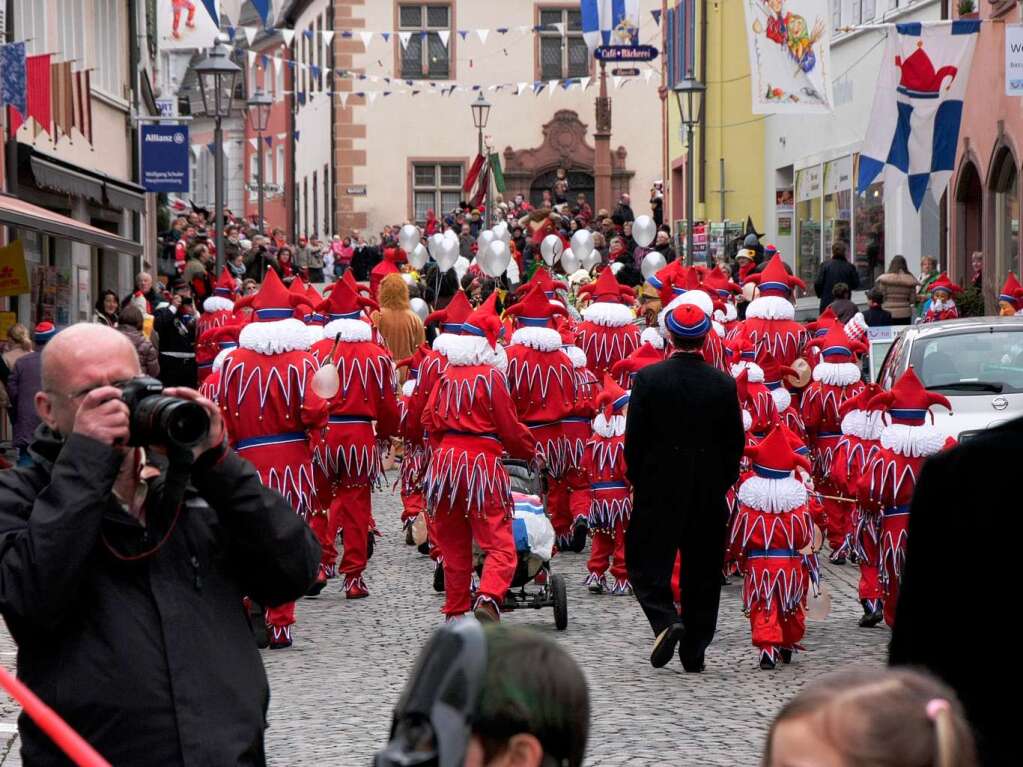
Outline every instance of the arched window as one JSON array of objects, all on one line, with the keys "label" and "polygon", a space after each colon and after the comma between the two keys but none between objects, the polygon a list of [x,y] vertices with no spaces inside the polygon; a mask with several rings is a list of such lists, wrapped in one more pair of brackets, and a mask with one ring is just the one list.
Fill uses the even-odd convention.
[{"label": "arched window", "polygon": [[990,183],[994,204],[993,216],[994,220],[994,256],[993,263],[994,273],[989,283],[1000,287],[1010,269],[1018,271],[1020,208],[1018,174],[1015,157],[1009,148],[1003,147],[998,153],[992,166]]},{"label": "arched window", "polygon": [[956,268],[955,273],[960,281],[966,281],[971,274],[970,259],[972,253],[982,249],[982,184],[977,169],[973,162],[966,160],[962,166],[955,192],[957,237],[956,242]]}]

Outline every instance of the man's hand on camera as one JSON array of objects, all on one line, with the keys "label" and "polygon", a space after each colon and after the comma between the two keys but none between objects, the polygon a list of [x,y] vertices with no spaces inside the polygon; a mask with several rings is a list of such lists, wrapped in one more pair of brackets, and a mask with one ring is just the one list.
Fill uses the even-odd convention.
[{"label": "man's hand on camera", "polygon": [[199,394],[196,390],[185,387],[173,387],[164,389],[163,394],[167,396],[193,401],[200,405],[207,413],[210,423],[209,431],[205,440],[192,448],[193,456],[197,458],[208,451],[219,447],[225,442],[226,432],[220,410],[215,403]]},{"label": "man's hand on camera", "polygon": [[107,445],[117,448],[123,448],[129,439],[130,425],[130,415],[128,407],[121,399],[121,390],[113,386],[102,386],[88,392],[82,399],[75,417],[73,432],[90,438]]}]

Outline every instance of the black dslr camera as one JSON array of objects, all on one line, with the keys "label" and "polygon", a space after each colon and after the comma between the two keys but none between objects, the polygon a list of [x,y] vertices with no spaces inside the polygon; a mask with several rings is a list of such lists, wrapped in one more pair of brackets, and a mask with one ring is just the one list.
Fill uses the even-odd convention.
[{"label": "black dslr camera", "polygon": [[122,398],[130,410],[130,436],[128,444],[132,446],[160,445],[189,449],[202,441],[208,434],[210,425],[209,416],[202,406],[192,401],[162,395],[164,385],[157,379],[150,377],[139,377],[129,380],[122,388]]}]

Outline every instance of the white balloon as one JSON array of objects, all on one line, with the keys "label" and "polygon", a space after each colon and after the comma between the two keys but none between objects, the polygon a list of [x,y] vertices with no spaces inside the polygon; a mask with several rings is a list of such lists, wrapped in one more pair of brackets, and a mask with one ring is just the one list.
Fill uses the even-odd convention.
[{"label": "white balloon", "polygon": [[410,252],[421,239],[420,229],[412,224],[405,224],[401,229],[399,235],[399,245],[406,253]]},{"label": "white balloon", "polygon": [[540,249],[543,259],[548,266],[552,266],[555,262],[562,254],[564,247],[563,243],[560,237],[554,234],[549,234],[542,240]]},{"label": "white balloon", "polygon": [[659,252],[655,250],[647,253],[644,257],[641,263],[641,269],[644,279],[648,279],[666,266],[666,261],[663,255]]},{"label": "white balloon", "polygon": [[511,260],[511,252],[503,240],[493,240],[485,252],[483,258],[480,263],[481,267],[486,274],[492,277],[498,277],[506,271]]},{"label": "white balloon", "polygon": [[438,248],[438,252],[433,255],[441,272],[445,273],[453,267],[459,256],[458,244],[449,240],[445,241],[442,236]]},{"label": "white balloon", "polygon": [[495,233],[491,230],[482,230],[478,236],[477,241],[477,255],[483,254],[489,246],[489,245],[495,238]]},{"label": "white balloon", "polygon": [[453,268],[460,283],[471,265],[470,261],[465,257],[458,255],[454,264]]},{"label": "white balloon", "polygon": [[562,268],[566,275],[570,275],[579,269],[581,265],[581,261],[574,253],[571,249],[566,249],[561,255],[560,261]]},{"label": "white balloon", "polygon": [[429,306],[423,299],[417,296],[410,299],[410,307],[424,322],[429,313]]},{"label": "white balloon", "polygon": [[453,229],[449,228],[443,231],[443,235],[445,239],[452,240],[456,242],[458,241],[458,234],[455,233]]},{"label": "white balloon", "polygon": [[339,390],[340,386],[340,380],[337,367],[332,363],[328,363],[319,369],[313,376],[311,383],[314,392],[323,399],[329,399],[335,396]]},{"label": "white balloon", "polygon": [[510,232],[507,223],[503,221],[501,221],[494,226],[492,230],[495,238],[501,240],[507,244],[510,239]]},{"label": "white balloon", "polygon": [[417,243],[407,255],[407,259],[411,267],[418,271],[422,269],[428,261],[429,255],[425,246],[421,243]]},{"label": "white balloon", "polygon": [[649,246],[654,241],[657,231],[656,224],[650,216],[645,215],[641,215],[635,218],[632,228],[632,234],[633,238],[638,245],[645,248]]},{"label": "white balloon", "polygon": [[443,235],[439,233],[434,233],[428,240],[428,250],[430,255],[436,260],[438,259],[441,247],[445,241]]},{"label": "white balloon", "polygon": [[601,252],[595,249],[585,258],[580,260],[583,269],[590,271],[602,261],[602,257]]},{"label": "white balloon", "polygon": [[574,254],[580,259],[586,258],[594,250],[594,243],[592,234],[589,230],[581,229],[575,232],[571,239],[571,248]]}]

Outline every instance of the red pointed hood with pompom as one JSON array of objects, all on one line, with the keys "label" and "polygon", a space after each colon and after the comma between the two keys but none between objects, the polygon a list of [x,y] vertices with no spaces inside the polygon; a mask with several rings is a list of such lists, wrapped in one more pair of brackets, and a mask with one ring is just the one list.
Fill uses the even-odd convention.
[{"label": "red pointed hood with pompom", "polygon": [[239,298],[235,303],[236,310],[248,307],[253,309],[252,322],[269,322],[292,318],[294,307],[291,301],[291,295],[275,271],[271,269],[267,271],[260,289],[257,293]]},{"label": "red pointed hood with pompom", "polygon": [[468,336],[485,337],[492,348],[496,349],[498,339],[503,335],[504,326],[496,311],[497,292],[495,291],[463,322],[463,333]]},{"label": "red pointed hood with pompom", "polygon": [[427,316],[424,324],[429,325],[435,323],[441,323],[441,332],[458,334],[462,332],[462,325],[472,312],[473,308],[464,292],[458,289],[444,309],[438,309]]},{"label": "red pointed hood with pompom", "polygon": [[800,456],[809,457],[809,449],[804,440],[795,432],[791,429],[782,421],[778,424],[777,428],[780,428],[784,434],[790,448],[793,452]]},{"label": "red pointed hood with pompom", "polygon": [[799,287],[805,290],[805,283],[799,278],[787,272],[780,255],[776,253],[761,272],[749,275],[745,280],[759,284],[760,296],[776,296],[786,298],[790,296],[793,287]]},{"label": "red pointed hood with pompom", "polygon": [[582,286],[578,290],[579,295],[588,295],[592,301],[599,303],[631,303],[635,296],[635,291],[630,287],[619,284],[611,269],[608,267],[602,270],[596,281]]},{"label": "red pointed hood with pompom", "polygon": [[520,297],[524,296],[538,284],[549,299],[555,298],[557,289],[565,290],[569,289],[566,283],[558,280],[554,280],[550,271],[546,268],[540,265],[535,271],[532,278],[526,283],[520,286],[516,291],[516,295]]},{"label": "red pointed hood with pompom", "polygon": [[611,370],[612,375],[619,378],[625,375],[634,375],[647,366],[660,362],[664,360],[664,353],[648,342],[645,342],[627,357],[615,363]]},{"label": "red pointed hood with pompom", "polygon": [[417,379],[421,363],[432,350],[429,344],[423,343],[413,351],[412,355],[406,358],[396,361],[394,365],[396,369],[408,367],[409,371],[409,379]]},{"label": "red pointed hood with pompom", "polygon": [[858,355],[867,352],[867,346],[861,342],[852,340],[846,333],[842,326],[836,323],[827,328],[824,335],[815,337],[808,342],[807,346],[820,348],[822,361],[830,363],[855,363]]},{"label": "red pointed hood with pompom", "polygon": [[744,453],[751,461],[754,472],[765,479],[784,479],[789,477],[796,468],[801,467],[808,471],[812,470],[809,458],[794,451],[783,424],[777,424],[767,436],[756,445],[746,447]]},{"label": "red pointed hood with pompom", "polygon": [[769,351],[763,350],[759,359],[759,364],[764,373],[764,384],[769,388],[774,388],[783,384],[786,377],[799,375],[791,367],[780,364],[776,358]]},{"label": "red pointed hood with pompom", "polygon": [[721,300],[727,300],[735,294],[741,293],[741,287],[728,278],[720,269],[713,269],[708,272],[703,281],[703,287]]},{"label": "red pointed hood with pompom", "polygon": [[213,294],[219,296],[229,299],[233,299],[237,292],[237,282],[225,265],[213,289]]},{"label": "red pointed hood with pompom", "polygon": [[517,324],[521,327],[552,327],[554,316],[567,316],[567,312],[559,305],[553,304],[543,290],[540,284],[535,284],[521,301],[507,308],[506,313],[516,318]]},{"label": "red pointed hood with pompom", "polygon": [[845,400],[839,406],[839,414],[840,418],[844,418],[849,412],[856,410],[868,411],[875,410],[882,410],[880,406],[874,407],[870,407],[871,401],[879,394],[883,392],[882,387],[878,384],[872,382],[866,384],[856,395]]},{"label": "red pointed hood with pompom", "polygon": [[1023,288],[1013,271],[1010,271],[1000,292],[998,300],[1009,304],[1018,311],[1023,305]]},{"label": "red pointed hood with pompom", "polygon": [[647,283],[659,291],[666,285],[672,284],[676,275],[684,271],[685,267],[679,258],[668,264],[653,275],[647,279]]},{"label": "red pointed hood with pompom", "polygon": [[[343,319],[358,320],[361,316],[364,308],[379,309],[377,303],[373,300],[360,295],[344,280],[337,282],[327,297],[316,306],[315,310],[326,317],[328,321]],[[307,300],[303,296],[303,301]]]},{"label": "red pointed hood with pompom", "polygon": [[621,410],[629,403],[630,394],[620,386],[609,374],[605,373],[602,388],[596,399],[597,409],[603,409],[605,419],[609,419],[615,414],[620,414]]},{"label": "red pointed hood with pompom", "polygon": [[934,392],[927,391],[911,367],[909,367],[889,390],[877,394],[868,403],[866,409],[874,410],[879,409],[886,410],[892,423],[916,426],[923,425],[930,408],[935,405],[941,405],[951,412],[951,402],[944,396]]},{"label": "red pointed hood with pompom", "polygon": [[832,326],[840,323],[830,304],[819,316],[817,320],[807,323],[806,326],[812,337],[824,336]]}]

